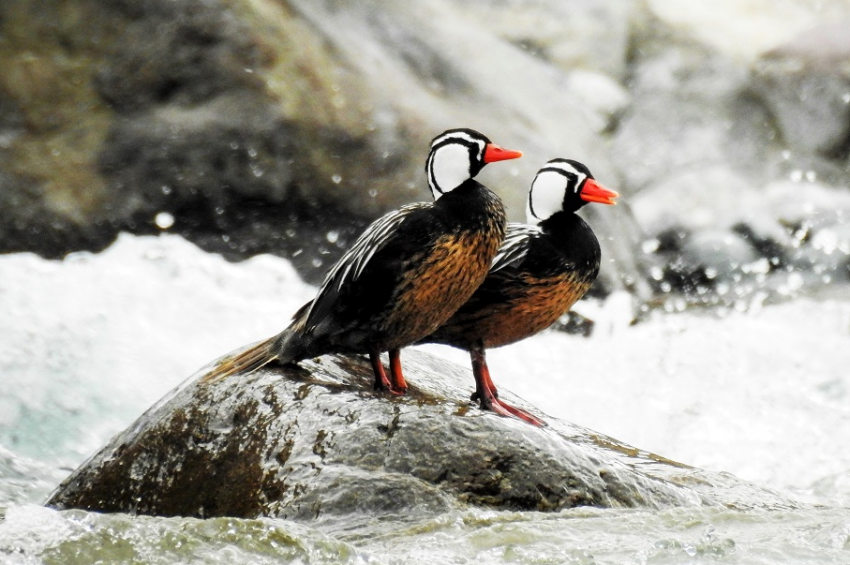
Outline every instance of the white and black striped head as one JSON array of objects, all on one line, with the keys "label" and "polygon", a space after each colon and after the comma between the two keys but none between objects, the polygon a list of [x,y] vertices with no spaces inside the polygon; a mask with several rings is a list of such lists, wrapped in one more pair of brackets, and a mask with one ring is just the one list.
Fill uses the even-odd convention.
[{"label": "white and black striped head", "polygon": [[538,172],[533,181],[529,193],[527,208],[527,219],[529,224],[536,224],[549,218],[558,212],[574,212],[589,202],[608,204],[614,204],[619,194],[598,184],[586,166],[576,161],[567,159],[553,159],[545,164]]},{"label": "white and black striped head", "polygon": [[487,163],[521,157],[522,153],[518,151],[506,150],[492,143],[486,136],[472,129],[462,128],[446,131],[433,139],[425,168],[430,188],[435,200],[476,176]]}]

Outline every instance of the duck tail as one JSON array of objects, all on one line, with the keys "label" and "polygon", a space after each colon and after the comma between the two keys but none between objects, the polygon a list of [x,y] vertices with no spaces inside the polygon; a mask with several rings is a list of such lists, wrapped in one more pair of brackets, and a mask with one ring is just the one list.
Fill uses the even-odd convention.
[{"label": "duck tail", "polygon": [[274,337],[261,341],[237,353],[224,356],[213,368],[201,377],[200,382],[207,384],[217,382],[239,373],[248,374],[279,358],[274,346],[281,336]]}]

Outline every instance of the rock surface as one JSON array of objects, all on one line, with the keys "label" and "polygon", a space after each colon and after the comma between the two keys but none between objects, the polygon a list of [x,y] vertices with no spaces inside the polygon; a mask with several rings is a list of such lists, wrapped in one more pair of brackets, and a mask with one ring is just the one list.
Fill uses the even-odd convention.
[{"label": "rock surface", "polygon": [[[260,517],[275,516],[306,520],[367,520],[375,516],[397,515],[402,519],[438,514],[457,506],[472,505],[497,509],[552,511],[582,505],[605,507],[662,507],[721,504],[730,507],[787,507],[795,504],[769,491],[741,482],[728,475],[709,473],[678,464],[564,422],[548,419],[549,427],[540,428],[479,410],[467,400],[474,384],[468,370],[413,349],[403,354],[410,390],[406,397],[389,397],[371,390],[372,372],[365,358],[327,356],[302,363],[301,367],[272,367],[206,386],[190,378],[66,479],[46,502],[52,507],[156,515]],[[533,410],[518,399],[502,390],[509,401]]]}]

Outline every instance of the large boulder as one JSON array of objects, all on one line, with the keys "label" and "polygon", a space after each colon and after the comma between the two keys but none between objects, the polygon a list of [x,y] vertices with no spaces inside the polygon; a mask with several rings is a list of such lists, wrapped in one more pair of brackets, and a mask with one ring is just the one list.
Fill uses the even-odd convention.
[{"label": "large boulder", "polygon": [[[403,355],[411,390],[402,398],[373,392],[370,363],[361,357],[328,356],[304,362],[301,367],[270,367],[208,385],[192,378],[155,406],[66,479],[46,502],[52,507],[171,516],[271,516],[312,520],[367,520],[376,515],[415,518],[470,504],[497,509],[552,511],[582,505],[605,507],[657,507],[712,505],[735,507],[770,507],[794,505],[777,494],[743,483],[728,475],[708,473],[673,462],[571,424],[547,418],[548,426],[543,429],[477,409],[468,399],[474,383],[468,370],[413,349]],[[504,399],[533,411],[523,401],[502,390]]]},{"label": "large boulder", "polygon": [[[290,258],[309,281],[316,282],[370,220],[405,203],[430,199],[422,170],[430,138],[449,127],[476,127],[498,143],[525,151],[524,160],[486,168],[479,178],[503,197],[513,220],[523,219],[527,189],[536,170],[554,156],[582,159],[607,185],[618,187],[618,177],[607,156],[601,132],[629,97],[609,74],[623,75],[632,0],[601,11],[586,3],[581,8],[584,34],[571,33],[569,42],[553,40],[578,22],[564,16],[555,27],[549,13],[560,3],[548,1],[525,13],[524,30],[529,33],[549,22],[536,51],[534,38],[507,34],[503,24],[516,14],[516,7],[429,0],[422,2],[379,2],[178,0],[47,2],[35,7],[23,0],[11,0],[0,5],[0,201],[6,214],[0,220],[0,251],[31,250],[55,258],[77,249],[103,249],[121,229],[141,234],[169,230],[234,259],[268,251]],[[595,218],[607,254],[599,286],[609,289],[626,285],[648,295],[632,251],[638,238],[624,208]],[[590,56],[605,42],[605,56]],[[626,244],[608,245],[615,235]]]}]

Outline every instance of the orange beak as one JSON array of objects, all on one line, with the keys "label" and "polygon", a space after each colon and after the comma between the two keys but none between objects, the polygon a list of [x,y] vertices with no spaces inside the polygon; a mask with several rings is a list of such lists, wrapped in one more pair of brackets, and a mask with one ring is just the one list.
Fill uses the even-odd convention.
[{"label": "orange beak", "polygon": [[580,193],[581,199],[587,202],[592,202],[612,205],[616,204],[614,199],[620,196],[618,193],[612,190],[606,188],[600,185],[593,179],[587,179]]},{"label": "orange beak", "polygon": [[523,155],[521,151],[506,150],[497,145],[491,143],[486,146],[483,158],[484,163],[490,163],[504,160],[520,158]]}]

